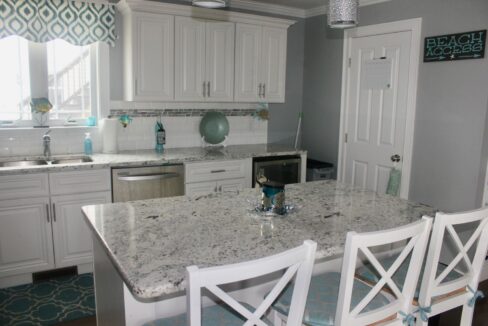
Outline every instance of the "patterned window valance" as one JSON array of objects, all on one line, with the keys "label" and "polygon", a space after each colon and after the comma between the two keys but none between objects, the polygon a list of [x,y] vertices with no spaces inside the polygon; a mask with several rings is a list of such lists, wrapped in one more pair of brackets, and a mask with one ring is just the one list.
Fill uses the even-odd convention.
[{"label": "patterned window valance", "polygon": [[35,42],[45,42],[59,38],[76,45],[87,45],[99,41],[105,42],[113,46],[115,41],[114,23],[115,19],[115,9],[113,5],[69,0],[0,0],[0,39],[12,35],[18,35]]}]

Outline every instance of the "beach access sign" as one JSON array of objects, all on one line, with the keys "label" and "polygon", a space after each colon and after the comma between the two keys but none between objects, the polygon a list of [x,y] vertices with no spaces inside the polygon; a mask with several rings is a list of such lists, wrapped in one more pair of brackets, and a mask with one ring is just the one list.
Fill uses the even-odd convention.
[{"label": "beach access sign", "polygon": [[424,56],[424,62],[431,62],[450,61],[472,59],[480,59],[484,58],[487,33],[487,30],[476,31],[454,34],[429,37],[425,37]]}]

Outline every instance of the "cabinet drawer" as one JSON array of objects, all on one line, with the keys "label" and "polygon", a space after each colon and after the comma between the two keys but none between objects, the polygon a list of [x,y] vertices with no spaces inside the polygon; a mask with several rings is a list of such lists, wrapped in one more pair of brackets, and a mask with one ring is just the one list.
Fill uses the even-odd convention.
[{"label": "cabinet drawer", "polygon": [[13,199],[34,197],[49,196],[49,186],[47,173],[43,174],[32,174],[14,175],[0,176],[0,200],[9,199]]},{"label": "cabinet drawer", "polygon": [[213,181],[227,179],[231,179],[244,178],[246,174],[246,160],[237,160],[235,161],[217,161],[187,164],[185,170],[186,183],[189,183],[205,181]]},{"label": "cabinet drawer", "polygon": [[107,168],[106,170],[92,170],[68,172],[52,173],[49,176],[51,195],[60,195],[78,193],[83,193],[99,191],[107,191],[111,189],[111,181],[110,172]]}]

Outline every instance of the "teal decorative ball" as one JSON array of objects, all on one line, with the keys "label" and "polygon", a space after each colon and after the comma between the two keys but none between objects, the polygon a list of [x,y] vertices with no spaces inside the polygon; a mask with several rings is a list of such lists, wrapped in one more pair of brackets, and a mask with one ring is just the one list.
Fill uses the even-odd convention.
[{"label": "teal decorative ball", "polygon": [[200,123],[199,131],[201,135],[207,143],[212,144],[218,144],[224,141],[226,136],[228,136],[229,132],[229,123],[225,115],[219,112],[207,112],[203,117]]}]

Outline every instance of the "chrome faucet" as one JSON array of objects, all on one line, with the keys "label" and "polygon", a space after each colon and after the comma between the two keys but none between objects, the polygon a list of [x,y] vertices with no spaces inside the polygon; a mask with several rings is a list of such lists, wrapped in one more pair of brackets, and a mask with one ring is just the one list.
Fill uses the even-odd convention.
[{"label": "chrome faucet", "polygon": [[50,146],[51,140],[51,136],[48,134],[52,131],[50,130],[49,130],[43,135],[42,140],[43,138],[43,150],[44,158],[48,161],[52,160],[51,159],[51,150]]}]

